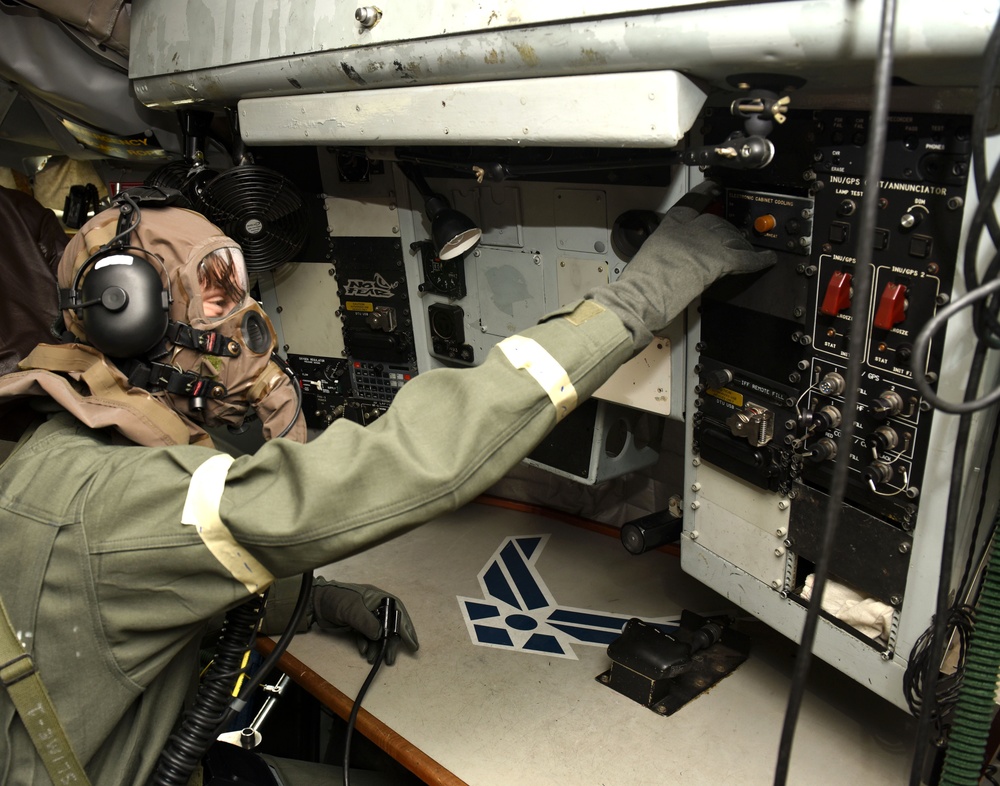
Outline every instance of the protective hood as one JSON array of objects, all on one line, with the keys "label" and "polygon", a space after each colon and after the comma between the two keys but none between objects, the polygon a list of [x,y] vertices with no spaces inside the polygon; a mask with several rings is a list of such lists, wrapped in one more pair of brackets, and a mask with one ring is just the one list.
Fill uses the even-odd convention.
[{"label": "protective hood", "polygon": [[[162,427],[174,415],[186,424],[186,442],[210,442],[204,427],[243,426],[251,407],[262,421],[265,437],[285,436],[304,442],[306,434],[298,387],[274,353],[277,337],[268,317],[248,293],[249,284],[240,246],[198,213],[180,208],[145,206],[128,236],[119,238],[119,208],[104,211],[83,226],[64,251],[58,272],[66,328],[79,342],[46,346],[20,363],[22,371],[0,379],[0,396],[45,392],[90,426],[107,427],[106,409],[113,407],[125,422],[111,424],[132,441],[147,445],[180,444],[179,429]],[[103,387],[90,384],[96,373],[79,370],[84,357],[86,367],[99,367]],[[65,382],[43,381],[47,373],[61,376]],[[139,350],[134,349],[135,335],[144,335]],[[141,317],[139,328],[132,318],[137,309]],[[105,246],[117,236],[119,240],[110,250]],[[129,347],[127,356],[118,356],[123,347]]]}]

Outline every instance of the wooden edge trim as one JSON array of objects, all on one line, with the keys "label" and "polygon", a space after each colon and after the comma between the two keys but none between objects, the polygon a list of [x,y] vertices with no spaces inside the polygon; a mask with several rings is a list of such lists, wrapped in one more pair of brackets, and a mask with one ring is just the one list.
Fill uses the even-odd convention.
[{"label": "wooden edge trim", "polygon": [[[356,730],[428,784],[436,786],[469,786],[467,784],[407,740],[387,726],[362,707],[359,711],[356,721]],[[345,721],[349,718],[354,701],[321,677],[294,656],[286,652],[278,660],[276,667]],[[258,636],[255,648],[266,657],[274,648],[276,642],[265,636]]]}]

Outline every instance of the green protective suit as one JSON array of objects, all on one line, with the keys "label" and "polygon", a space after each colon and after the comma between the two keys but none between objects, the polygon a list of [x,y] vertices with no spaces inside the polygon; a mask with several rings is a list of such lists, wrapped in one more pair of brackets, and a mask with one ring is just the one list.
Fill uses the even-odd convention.
[{"label": "green protective suit", "polygon": [[[94,785],[142,784],[149,776],[188,695],[205,622],[249,597],[245,574],[239,578],[207,546],[196,526],[181,524],[193,473],[218,452],[195,445],[155,448],[124,445],[114,433],[89,429],[65,412],[48,419],[0,468],[0,591],[22,643],[32,653],[70,741]],[[234,541],[259,564],[255,576],[290,577],[335,561],[471,501],[529,453],[556,423],[556,405],[531,368],[519,368],[497,347],[480,367],[426,372],[405,385],[384,417],[366,428],[341,419],[308,445],[276,439],[229,465],[217,516]],[[621,319],[590,300],[524,332],[564,369],[581,400],[592,394],[635,349]],[[51,782],[5,692],[0,691],[0,784],[47,784]]]}]

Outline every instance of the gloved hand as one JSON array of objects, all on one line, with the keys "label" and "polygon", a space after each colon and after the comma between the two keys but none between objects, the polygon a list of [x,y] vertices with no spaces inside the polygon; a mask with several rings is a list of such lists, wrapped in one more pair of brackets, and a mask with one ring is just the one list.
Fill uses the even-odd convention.
[{"label": "gloved hand", "polygon": [[632,335],[635,351],[641,350],[714,281],[728,274],[756,272],[773,265],[776,259],[773,251],[757,251],[727,220],[712,214],[703,214],[685,203],[708,203],[721,194],[720,186],[711,181],[704,181],[667,211],[659,226],[644,242],[617,281],[596,288],[586,295],[618,315]]},{"label": "gloved hand", "polygon": [[394,596],[372,585],[339,583],[317,577],[313,586],[313,609],[316,622],[322,630],[339,633],[353,631],[360,654],[370,663],[374,662],[380,647],[381,624],[374,613],[385,597],[391,597],[395,600],[399,615],[399,636],[390,636],[385,655],[385,665],[393,665],[401,642],[411,653],[418,651],[419,645],[413,624],[402,602]]}]

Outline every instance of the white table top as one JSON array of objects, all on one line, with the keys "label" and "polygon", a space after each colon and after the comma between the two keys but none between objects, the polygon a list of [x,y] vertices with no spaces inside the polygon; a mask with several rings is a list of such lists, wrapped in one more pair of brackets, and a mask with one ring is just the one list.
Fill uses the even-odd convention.
[{"label": "white table top", "polygon": [[[752,619],[741,625],[755,640],[748,660],[732,674],[674,714],[664,718],[595,680],[611,665],[605,647],[576,643],[544,621],[554,607],[645,619],[671,618],[685,608],[703,615],[731,609],[725,600],[681,572],[677,557],[657,551],[633,557],[615,539],[536,514],[475,504],[316,573],[342,581],[373,584],[401,598],[412,616],[421,644],[416,656],[401,653],[395,665],[380,672],[362,705],[375,717],[471,786],[572,784],[576,786],[650,786],[671,783],[737,782],[746,786],[772,783],[795,646]],[[907,715],[815,659],[809,689],[801,711],[788,783],[793,784],[904,784],[908,779],[912,722]],[[288,652],[353,699],[369,671],[350,639],[316,631],[295,637]],[[539,609],[517,613],[486,592],[478,580],[510,537],[529,539],[516,546],[522,555],[530,552],[518,583],[494,569],[491,588],[518,587],[544,599]],[[478,603],[479,614],[493,606],[500,614],[480,620],[489,636],[511,635],[511,646],[483,646],[463,613],[462,597]],[[533,633],[550,633],[565,656],[528,651],[522,646]]]}]

